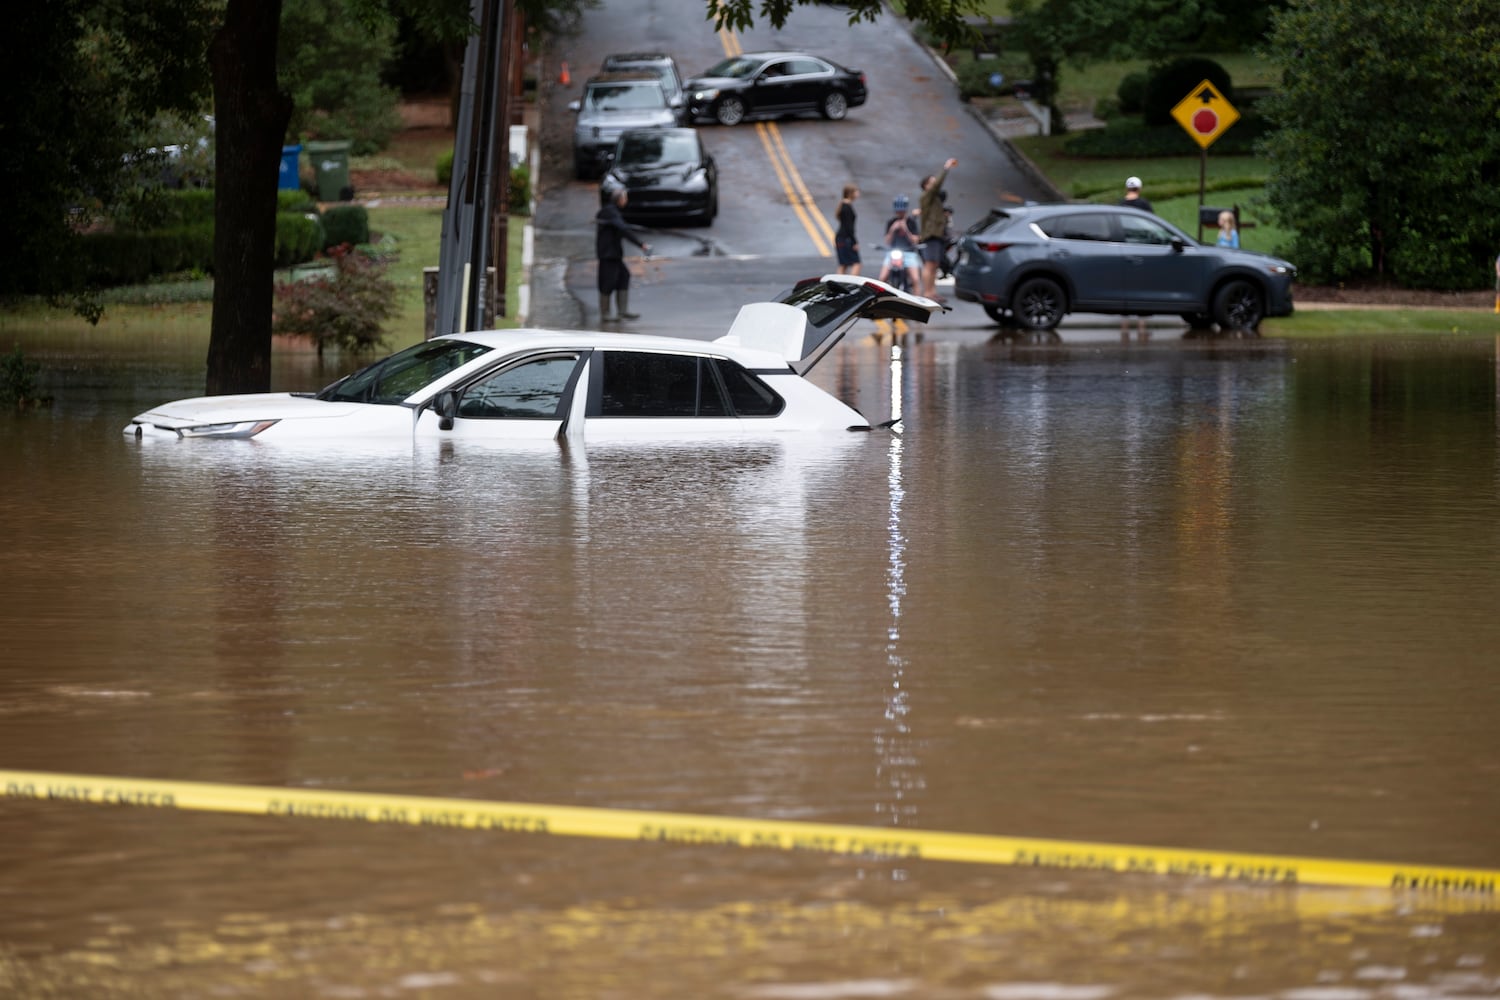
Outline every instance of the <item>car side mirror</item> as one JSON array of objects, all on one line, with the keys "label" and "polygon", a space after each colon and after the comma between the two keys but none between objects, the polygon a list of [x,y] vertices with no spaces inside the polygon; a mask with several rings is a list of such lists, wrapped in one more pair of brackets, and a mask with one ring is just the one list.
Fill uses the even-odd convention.
[{"label": "car side mirror", "polygon": [[581,102],[577,100],[569,102],[567,107],[571,112],[578,113],[581,109]]},{"label": "car side mirror", "polygon": [[444,390],[435,396],[432,404],[432,408],[439,418],[439,430],[453,430],[454,420],[458,412],[458,393],[454,390]]},{"label": "car side mirror", "polygon": [[1186,242],[1180,237],[1173,236],[1170,242],[1174,252],[1179,253],[1183,252],[1186,247]]}]

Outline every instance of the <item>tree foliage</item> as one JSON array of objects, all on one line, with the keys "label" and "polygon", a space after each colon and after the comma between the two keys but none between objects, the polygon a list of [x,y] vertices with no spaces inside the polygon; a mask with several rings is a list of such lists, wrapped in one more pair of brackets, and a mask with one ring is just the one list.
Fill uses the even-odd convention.
[{"label": "tree foliage", "polygon": [[293,143],[309,139],[350,139],[352,155],[368,155],[383,149],[400,126],[398,92],[382,83],[382,73],[394,57],[396,21],[386,14],[369,12],[356,19],[345,0],[288,0],[283,8],[277,60],[280,83],[294,99],[288,141]]},{"label": "tree foliage", "polygon": [[1299,234],[1290,253],[1304,276],[1316,281],[1374,278],[1413,287],[1448,289],[1479,287],[1493,277],[1491,264],[1500,242],[1500,26],[1492,0],[1454,0],[1439,7],[1423,0],[1298,0],[1276,16],[1266,55],[1286,68],[1282,88],[1261,107],[1280,127],[1263,146],[1273,165],[1267,193],[1275,218]]},{"label": "tree foliage", "polygon": [[95,320],[100,310],[73,258],[78,232],[92,224],[136,180],[121,168],[159,111],[188,115],[206,103],[209,77],[203,54],[214,23],[201,0],[157,0],[123,5],[102,0],[51,0],[15,8],[6,18],[6,58],[0,61],[0,87],[8,97],[0,111],[0,215],[12,237],[0,244],[0,297],[39,293],[57,300],[71,299],[79,310]]}]

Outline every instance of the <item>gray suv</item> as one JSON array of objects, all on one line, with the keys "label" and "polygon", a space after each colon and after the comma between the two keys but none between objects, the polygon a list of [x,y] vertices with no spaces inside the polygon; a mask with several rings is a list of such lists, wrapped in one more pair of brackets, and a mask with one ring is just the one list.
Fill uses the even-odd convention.
[{"label": "gray suv", "polygon": [[688,124],[685,119],[685,94],[683,80],[675,59],[668,54],[656,52],[637,52],[633,53],[617,53],[606,56],[600,69],[605,72],[634,71],[651,72],[658,76],[669,104],[672,108],[679,124]]},{"label": "gray suv", "polygon": [[595,75],[586,82],[583,97],[568,106],[577,114],[573,135],[575,173],[580,179],[598,176],[608,167],[613,151],[622,132],[632,129],[675,126],[676,120],[657,75],[647,72],[620,72]]},{"label": "gray suv", "polygon": [[1196,329],[1217,323],[1222,330],[1254,330],[1264,318],[1293,313],[1292,286],[1296,271],[1292,263],[1261,253],[1202,244],[1153,214],[1133,207],[1084,204],[997,207],[961,237],[953,274],[957,299],[978,303],[995,322],[1037,331],[1052,330],[1067,313],[1088,312],[1127,315],[1176,314]]}]

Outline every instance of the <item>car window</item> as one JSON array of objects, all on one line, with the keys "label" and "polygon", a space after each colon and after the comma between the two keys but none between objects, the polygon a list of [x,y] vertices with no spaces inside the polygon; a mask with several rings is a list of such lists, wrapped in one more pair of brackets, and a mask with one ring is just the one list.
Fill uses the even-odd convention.
[{"label": "car window", "polygon": [[597,111],[623,111],[656,109],[666,107],[665,97],[658,84],[594,84],[589,87],[585,106]]},{"label": "car window", "polygon": [[1135,244],[1166,245],[1171,243],[1174,234],[1149,215],[1144,213],[1131,212],[1120,214],[1120,221],[1125,242]]},{"label": "car window", "polygon": [[421,343],[397,353],[323,389],[316,398],[331,401],[351,401],[388,404],[397,404],[424,386],[491,350],[485,346],[461,340],[438,339]]},{"label": "car window", "polygon": [[704,396],[710,412],[701,415],[723,415],[724,403],[716,385],[710,381],[706,392],[700,392],[701,373],[700,358],[693,356],[640,352],[606,351],[596,356],[601,362],[600,402],[599,415],[607,417],[693,417],[700,415],[700,395]]},{"label": "car window", "polygon": [[704,73],[703,76],[714,77],[743,78],[753,75],[762,63],[759,59],[736,56],[725,60],[717,64]]},{"label": "car window", "polygon": [[767,384],[737,363],[724,359],[717,359],[715,364],[729,395],[734,415],[740,417],[768,417],[778,415],[784,407],[784,401]]},{"label": "car window", "polygon": [[788,73],[797,75],[816,74],[825,71],[826,67],[815,59],[795,59],[788,63]]},{"label": "car window", "polygon": [[1049,238],[1058,239],[1097,241],[1109,241],[1114,239],[1110,216],[1104,213],[1083,213],[1081,214],[1065,214],[1037,220],[1036,224]]},{"label": "car window", "polygon": [[483,379],[464,390],[458,406],[458,415],[467,418],[490,419],[558,419],[563,398],[571,376],[577,366],[578,354],[567,354],[530,360],[507,368]]},{"label": "car window", "polygon": [[768,64],[761,75],[767,78],[775,78],[785,76],[791,72],[790,67],[790,63],[782,61],[778,61]]},{"label": "car window", "polygon": [[628,133],[621,138],[615,162],[622,165],[648,165],[693,163],[699,160],[696,138],[692,135],[654,130],[650,132]]}]

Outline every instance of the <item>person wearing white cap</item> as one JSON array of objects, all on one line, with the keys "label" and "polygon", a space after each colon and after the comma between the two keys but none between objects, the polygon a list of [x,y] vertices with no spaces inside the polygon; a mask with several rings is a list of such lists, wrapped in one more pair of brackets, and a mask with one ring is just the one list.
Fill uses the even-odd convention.
[{"label": "person wearing white cap", "polygon": [[[1138,176],[1131,176],[1126,179],[1124,198],[1119,202],[1123,206],[1127,206],[1154,213],[1152,203],[1141,194],[1142,182]],[[1145,316],[1137,316],[1135,320],[1137,337],[1144,342],[1149,337]],[[1130,321],[1127,317],[1121,321],[1121,340],[1128,340]]]},{"label": "person wearing white cap", "polygon": [[1125,186],[1125,195],[1119,204],[1141,209],[1148,212],[1154,212],[1152,203],[1141,194],[1142,183],[1140,178],[1136,176],[1131,176],[1126,179]]}]

